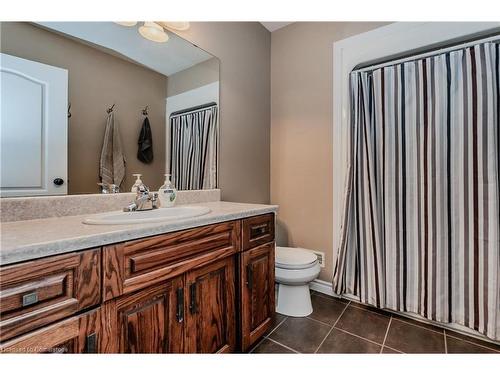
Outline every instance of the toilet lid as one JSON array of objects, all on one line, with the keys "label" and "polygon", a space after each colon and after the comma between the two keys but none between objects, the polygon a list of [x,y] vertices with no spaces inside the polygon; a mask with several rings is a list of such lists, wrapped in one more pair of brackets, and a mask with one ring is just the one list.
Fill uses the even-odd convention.
[{"label": "toilet lid", "polygon": [[300,248],[282,247],[276,247],[275,260],[275,265],[280,268],[289,269],[301,269],[308,268],[314,265],[319,261],[316,254],[309,250]]}]

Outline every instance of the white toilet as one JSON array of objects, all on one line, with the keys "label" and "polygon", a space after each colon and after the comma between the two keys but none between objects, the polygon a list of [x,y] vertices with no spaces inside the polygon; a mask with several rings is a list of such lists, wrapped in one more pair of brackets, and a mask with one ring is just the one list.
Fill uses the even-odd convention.
[{"label": "white toilet", "polygon": [[309,287],[309,283],[315,279],[320,273],[320,266],[316,254],[309,250],[300,248],[281,247],[277,246],[275,256],[275,279],[278,284],[278,290],[276,311],[281,314],[294,317],[302,317],[310,315],[313,310],[311,302]]}]

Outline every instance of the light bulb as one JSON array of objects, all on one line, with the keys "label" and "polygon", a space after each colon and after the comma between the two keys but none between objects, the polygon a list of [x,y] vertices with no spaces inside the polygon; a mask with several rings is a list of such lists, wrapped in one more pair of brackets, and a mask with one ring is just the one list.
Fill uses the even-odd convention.
[{"label": "light bulb", "polygon": [[143,26],[139,27],[139,33],[145,38],[152,41],[159,42],[165,42],[169,40],[168,34],[164,31],[163,27],[154,22],[144,22]]}]

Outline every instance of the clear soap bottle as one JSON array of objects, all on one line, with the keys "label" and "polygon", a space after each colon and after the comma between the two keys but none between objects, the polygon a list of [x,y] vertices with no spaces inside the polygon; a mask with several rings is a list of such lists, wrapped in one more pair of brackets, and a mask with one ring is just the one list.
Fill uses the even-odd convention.
[{"label": "clear soap bottle", "polygon": [[174,186],[170,180],[170,174],[165,174],[165,180],[163,185],[159,189],[158,194],[160,202],[160,206],[165,208],[166,207],[171,207],[175,205],[177,195],[177,191]]}]

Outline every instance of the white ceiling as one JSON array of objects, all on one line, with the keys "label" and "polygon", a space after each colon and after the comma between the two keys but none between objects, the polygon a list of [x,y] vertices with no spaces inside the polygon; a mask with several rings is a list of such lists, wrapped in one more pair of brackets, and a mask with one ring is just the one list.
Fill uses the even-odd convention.
[{"label": "white ceiling", "polygon": [[209,59],[213,56],[173,33],[167,31],[170,39],[165,43],[158,43],[143,38],[138,32],[138,25],[133,27],[126,27],[110,22],[38,22],[37,24],[44,27],[94,45],[100,46],[167,76],[186,69],[194,65]]},{"label": "white ceiling", "polygon": [[288,25],[294,22],[260,22],[263,26],[271,32],[272,32]]}]

